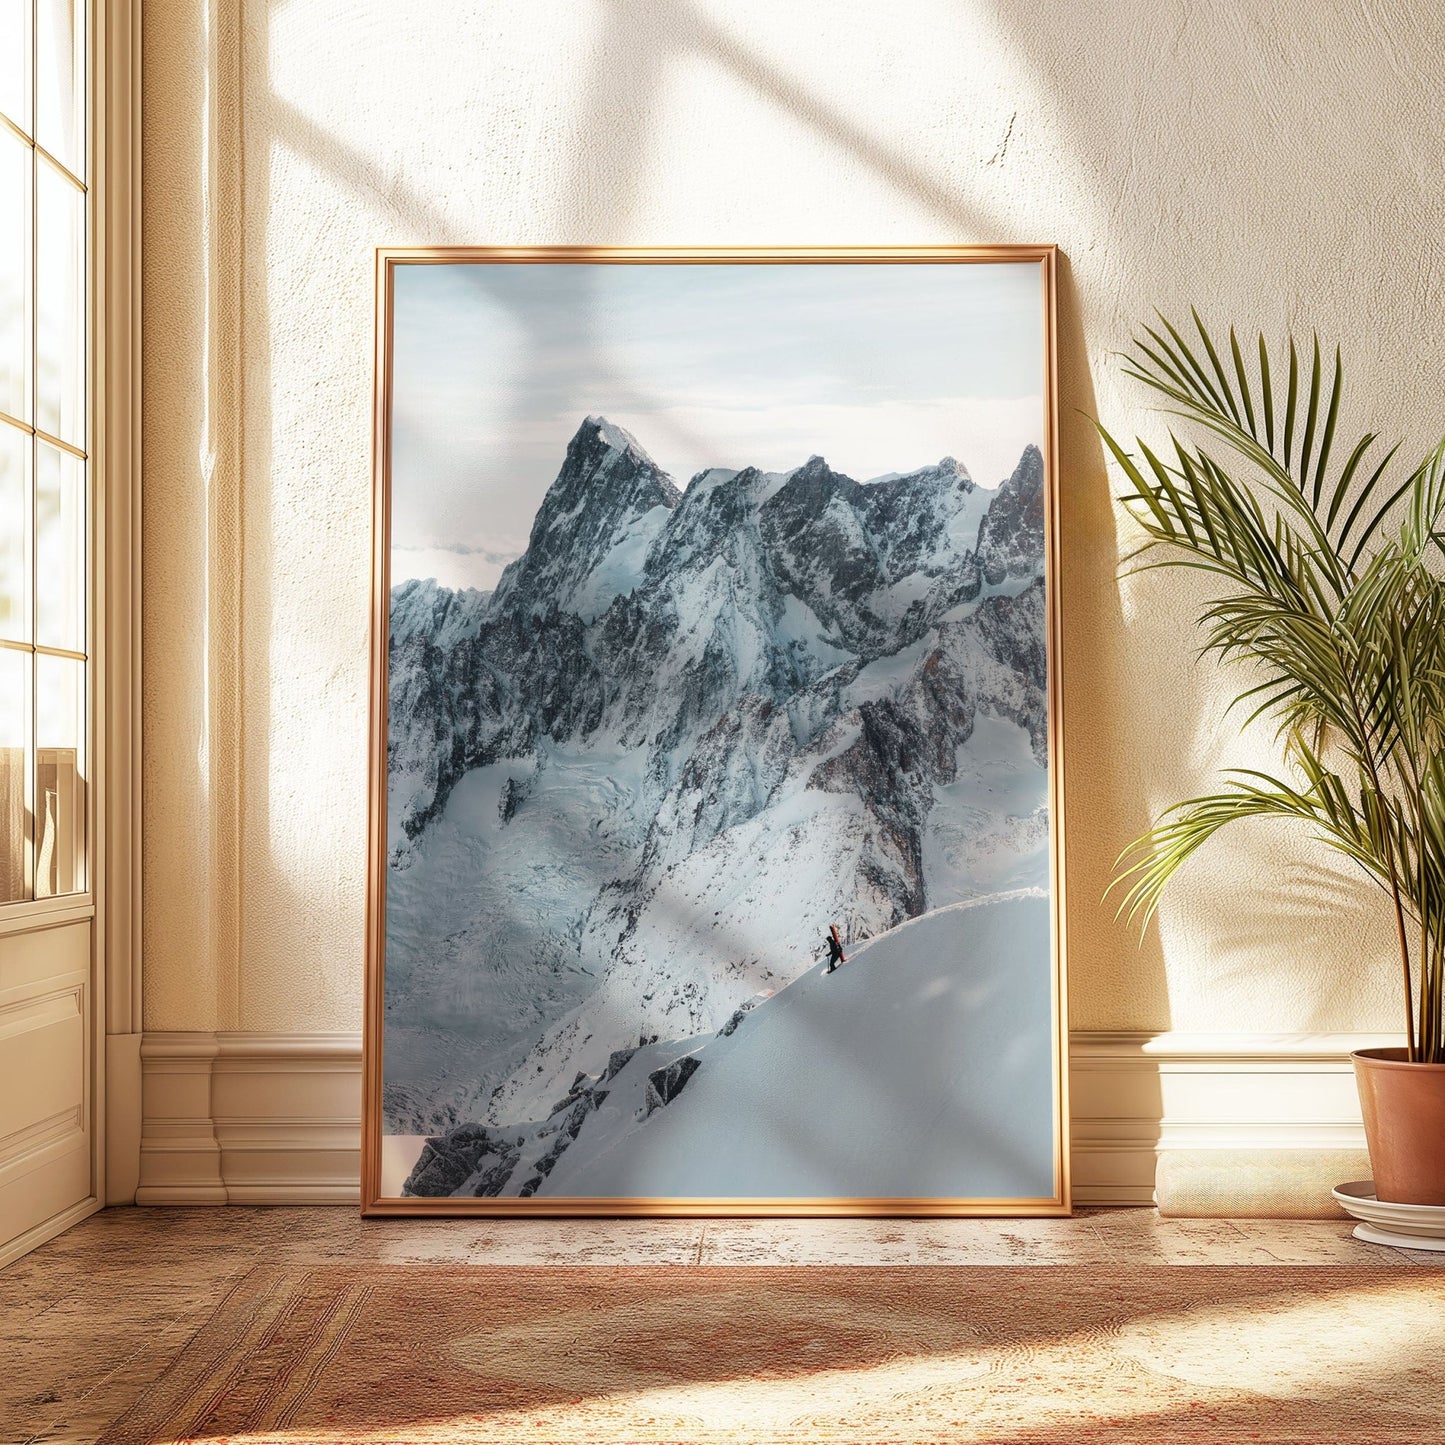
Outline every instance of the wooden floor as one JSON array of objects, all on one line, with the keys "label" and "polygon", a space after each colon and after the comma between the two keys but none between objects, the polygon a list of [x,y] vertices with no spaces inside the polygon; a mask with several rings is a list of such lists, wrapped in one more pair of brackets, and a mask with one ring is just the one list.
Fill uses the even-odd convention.
[{"label": "wooden floor", "polygon": [[352,1208],[229,1208],[120,1209],[103,1212],[0,1272],[0,1443],[92,1442],[155,1380],[202,1322],[225,1284],[260,1260],[313,1264],[375,1260],[387,1263],[730,1265],[805,1264],[1093,1264],[1128,1261],[1174,1265],[1373,1265],[1408,1262],[1422,1268],[1445,1268],[1445,1254],[1395,1251],[1354,1241],[1347,1221],[1160,1220],[1153,1210],[1084,1210],[1065,1220],[507,1220],[503,1221],[361,1220]]}]

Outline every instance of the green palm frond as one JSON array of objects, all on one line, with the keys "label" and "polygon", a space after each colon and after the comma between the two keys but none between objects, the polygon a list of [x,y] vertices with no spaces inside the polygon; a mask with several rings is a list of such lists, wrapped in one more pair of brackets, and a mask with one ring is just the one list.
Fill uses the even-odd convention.
[{"label": "green palm frond", "polygon": [[[1307,378],[1301,383],[1299,351],[1292,338],[1287,344],[1288,363],[1285,395],[1279,398],[1268,346],[1262,332],[1257,339],[1258,362],[1252,374],[1234,328],[1229,329],[1230,368],[1222,364],[1218,349],[1195,309],[1191,311],[1195,342],[1161,315],[1162,331],[1148,326],[1124,359],[1124,372],[1162,395],[1169,404],[1162,410],[1204,426],[1259,471],[1261,480],[1306,526],[1318,522],[1336,554],[1358,557],[1411,484],[1409,478],[1390,489],[1385,476],[1397,448],[1391,448],[1365,476],[1379,434],[1368,433],[1354,441],[1341,468],[1332,477],[1330,468],[1343,392],[1344,372],[1338,347],[1327,383],[1318,337],[1313,337]],[[1358,481],[1350,509],[1340,516]]]},{"label": "green palm frond", "polygon": [[1375,868],[1368,835],[1347,799],[1342,799],[1331,781],[1323,788],[1300,790],[1267,775],[1246,770],[1235,770],[1230,790],[1187,800],[1167,810],[1155,826],[1120,854],[1110,892],[1123,889],[1117,912],[1143,928],[1153,917],[1164,888],[1185,861],[1226,825],[1247,818],[1274,817],[1307,823],[1324,842],[1374,872]]},{"label": "green palm frond", "polygon": [[1338,348],[1327,362],[1317,337],[1304,352],[1290,339],[1279,367],[1261,334],[1251,362],[1234,329],[1220,346],[1194,311],[1191,334],[1161,316],[1125,357],[1125,372],[1164,398],[1163,411],[1203,430],[1198,444],[1172,434],[1161,452],[1138,440],[1130,450],[1099,426],[1105,446],[1131,486],[1122,500],[1145,536],[1127,570],[1184,567],[1211,576],[1218,592],[1201,617],[1204,653],[1251,669],[1251,682],[1231,703],[1276,724],[1280,773],[1234,773],[1225,790],[1178,804],[1120,856],[1109,892],[1119,891],[1119,912],[1146,927],[1168,882],[1190,857],[1226,825],[1251,816],[1299,821],[1388,892],[1395,911],[1411,1056],[1445,1062],[1445,586],[1439,575],[1445,554],[1445,440],[1402,480],[1392,472],[1399,445],[1381,450],[1376,432],[1338,445],[1344,371]]}]

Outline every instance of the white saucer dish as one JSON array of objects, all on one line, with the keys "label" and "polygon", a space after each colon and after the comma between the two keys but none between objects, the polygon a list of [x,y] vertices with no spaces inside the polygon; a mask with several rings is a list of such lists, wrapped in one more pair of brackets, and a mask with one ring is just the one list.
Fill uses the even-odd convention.
[{"label": "white saucer dish", "polygon": [[1355,1237],[1370,1242],[1408,1248],[1445,1250],[1445,1205],[1423,1205],[1391,1203],[1377,1199],[1373,1181],[1356,1181],[1337,1186],[1331,1194],[1346,1212],[1362,1222],[1354,1231]]},{"label": "white saucer dish", "polygon": [[1402,1234],[1361,1222],[1351,1231],[1354,1237],[1364,1242],[1404,1249],[1441,1252],[1445,1252],[1445,1238]]}]

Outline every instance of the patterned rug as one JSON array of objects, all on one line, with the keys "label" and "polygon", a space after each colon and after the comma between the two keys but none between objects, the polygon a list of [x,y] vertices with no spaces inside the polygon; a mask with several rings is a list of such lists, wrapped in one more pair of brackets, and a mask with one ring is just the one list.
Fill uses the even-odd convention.
[{"label": "patterned rug", "polygon": [[1306,1267],[958,1267],[554,1268],[411,1266],[300,1268],[260,1265],[235,1285],[149,1393],[104,1438],[104,1445],[207,1441],[228,1445],[525,1442],[1001,1442],[1334,1442],[1440,1445],[1445,1428],[1445,1271]]}]

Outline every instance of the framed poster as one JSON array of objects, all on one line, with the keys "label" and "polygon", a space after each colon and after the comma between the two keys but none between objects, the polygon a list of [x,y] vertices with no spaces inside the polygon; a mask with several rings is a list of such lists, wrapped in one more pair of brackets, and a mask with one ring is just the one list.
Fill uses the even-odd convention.
[{"label": "framed poster", "polygon": [[389,250],[378,254],[372,790],[363,1209],[370,1213],[1055,1214],[1069,1210],[1064,1059],[1053,247],[849,251]]}]

